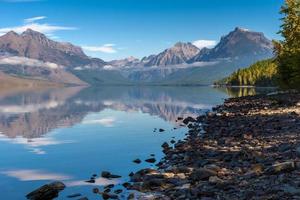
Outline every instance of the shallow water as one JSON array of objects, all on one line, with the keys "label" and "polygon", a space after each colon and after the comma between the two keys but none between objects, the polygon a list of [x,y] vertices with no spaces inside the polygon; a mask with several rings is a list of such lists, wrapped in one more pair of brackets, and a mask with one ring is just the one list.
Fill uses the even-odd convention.
[{"label": "shallow water", "polygon": [[[91,199],[101,199],[92,193],[92,188],[112,183],[117,184],[127,180],[130,172],[153,165],[143,162],[138,165],[131,161],[137,158],[144,160],[149,158],[152,153],[158,161],[162,157],[161,144],[166,141],[182,139],[186,132],[186,128],[180,128],[180,124],[176,121],[177,117],[196,116],[207,111],[217,104],[221,104],[228,95],[222,90],[208,87],[104,87],[102,88],[73,88],[53,89],[45,91],[0,93],[0,183],[1,199],[18,200],[25,199],[26,194],[44,184],[56,180],[62,180],[68,187],[60,194],[59,199],[66,199],[67,195],[79,193]],[[89,179],[92,174],[100,174],[102,170],[107,170],[115,174],[122,175],[121,179],[111,180],[97,178],[95,184],[89,184],[84,181]],[[154,128],[167,130],[162,133],[154,132]]]}]

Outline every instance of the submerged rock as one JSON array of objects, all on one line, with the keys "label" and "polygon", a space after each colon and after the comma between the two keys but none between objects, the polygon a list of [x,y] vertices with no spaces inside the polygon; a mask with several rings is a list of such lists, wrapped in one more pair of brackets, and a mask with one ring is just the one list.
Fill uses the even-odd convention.
[{"label": "submerged rock", "polygon": [[111,173],[107,171],[103,171],[101,174],[101,177],[109,179],[112,178],[120,178],[121,176],[120,175],[116,175],[112,174]]},{"label": "submerged rock", "polygon": [[135,163],[138,164],[142,163],[141,162],[141,160],[140,159],[136,159],[132,161]]},{"label": "submerged rock", "polygon": [[154,158],[148,158],[150,159],[146,159],[145,162],[151,163],[155,163],[156,161],[156,159]]},{"label": "submerged rock", "polygon": [[33,191],[26,195],[26,198],[32,200],[51,200],[57,197],[58,197],[59,193],[60,192],[65,189],[66,186],[61,182],[54,182],[47,184]]},{"label": "submerged rock", "polygon": [[77,194],[73,194],[66,196],[69,198],[73,198],[81,196],[81,194],[79,193],[75,193]]}]

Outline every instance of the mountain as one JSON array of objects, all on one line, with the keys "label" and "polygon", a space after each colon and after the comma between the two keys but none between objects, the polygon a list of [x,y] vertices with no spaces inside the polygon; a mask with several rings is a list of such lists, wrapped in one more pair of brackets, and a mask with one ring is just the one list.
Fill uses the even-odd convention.
[{"label": "mountain", "polygon": [[199,49],[191,43],[178,42],[173,46],[156,55],[146,56],[140,60],[133,57],[107,62],[97,58],[91,58],[84,54],[81,48],[69,43],[57,42],[49,39],[43,34],[29,29],[20,34],[11,31],[0,37],[0,71],[13,76],[24,77],[28,79],[41,80],[59,83],[81,85],[85,84],[98,85],[177,85],[210,84],[217,80],[227,76],[239,68],[248,66],[259,60],[271,58],[273,55],[272,42],[265,37],[263,33],[255,32],[240,28],[236,28],[226,36],[222,37],[219,43],[212,49],[205,48]]},{"label": "mountain", "polygon": [[43,34],[39,32],[29,29],[28,29],[20,35],[12,31],[0,37],[0,53],[5,55],[25,57],[34,59],[39,60],[45,62],[49,62],[64,66],[71,69],[80,66],[88,66],[92,68],[102,67],[106,64],[103,60],[95,58],[93,59],[84,54],[81,48],[68,43],[57,42],[49,39]]},{"label": "mountain", "polygon": [[163,52],[149,58],[145,58],[144,61],[147,59],[147,62],[144,62],[144,66],[148,67],[149,66],[165,66],[176,65],[180,64],[185,63],[199,53],[200,50],[197,47],[190,43],[186,43],[178,42],[172,47],[163,51]]},{"label": "mountain", "polygon": [[132,57],[130,57],[123,59],[117,60],[113,60],[107,63],[109,65],[107,66],[118,67],[128,67],[128,66],[130,67],[135,66],[140,64],[140,60],[136,58],[131,56]]},{"label": "mountain", "polygon": [[201,51],[193,58],[187,62],[192,63],[202,61],[211,61],[225,59],[233,59],[238,60],[238,59],[242,61],[242,59],[250,60],[253,62],[263,59],[273,57],[273,46],[271,41],[265,37],[263,33],[250,31],[246,29],[239,28],[237,27],[231,32],[227,35],[221,38],[220,42],[211,50],[205,49]]}]

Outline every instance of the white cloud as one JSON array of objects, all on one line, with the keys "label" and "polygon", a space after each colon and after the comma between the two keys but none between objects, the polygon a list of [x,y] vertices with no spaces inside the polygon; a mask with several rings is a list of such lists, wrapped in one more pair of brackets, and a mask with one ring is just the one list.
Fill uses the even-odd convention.
[{"label": "white cloud", "polygon": [[48,18],[45,16],[38,16],[36,17],[35,17],[24,19],[24,22],[26,23],[30,23],[40,20]]},{"label": "white cloud", "polygon": [[118,51],[113,47],[117,46],[114,44],[104,44],[106,45],[98,46],[83,46],[82,48],[87,51],[94,52],[110,53],[115,53]]},{"label": "white cloud", "polygon": [[[14,31],[20,34],[28,29],[30,29],[43,33],[47,35],[51,35],[52,37],[56,37],[56,36],[52,34],[57,31],[70,30],[74,30],[78,29],[74,27],[61,26],[53,25],[46,23],[39,23],[36,21],[42,20],[48,18],[45,16],[35,16],[37,17],[28,18],[23,20],[24,22],[23,24],[19,26],[15,26],[9,27],[0,28],[0,36],[10,31]],[[16,1],[9,1],[12,2],[18,2]],[[17,1],[20,2],[26,2],[24,1]]]},{"label": "white cloud", "polygon": [[84,124],[98,124],[102,125],[106,127],[112,127],[116,121],[116,119],[112,117],[108,117],[106,118],[98,119],[94,119],[88,120],[81,122]]},{"label": "white cloud", "polygon": [[200,49],[205,48],[203,47],[211,48],[215,46],[217,42],[213,40],[197,40],[193,42],[193,46],[194,45]]},{"label": "white cloud", "polygon": [[57,31],[66,30],[77,30],[75,29],[77,28],[73,27],[57,26],[48,24],[46,23],[43,24],[39,23],[32,23],[28,24],[25,24],[20,26],[10,27],[0,28],[0,35],[2,35],[10,31],[14,31],[20,34],[21,33],[27,30],[27,29],[31,29],[45,34],[49,34],[53,33]]},{"label": "white cloud", "polygon": [[107,179],[100,177],[95,179],[95,183],[89,183],[85,181],[87,180],[80,180],[70,181],[64,182],[68,187],[83,186],[91,185],[92,186],[98,185],[99,186],[103,186],[111,184],[117,185],[120,181]]},{"label": "white cloud", "polygon": [[0,57],[0,64],[15,65],[27,66],[38,67],[42,67],[54,69],[63,68],[63,66],[58,65],[54,63],[46,62],[44,62],[34,59],[27,58],[23,57],[13,56],[11,57]]},{"label": "white cloud", "polygon": [[48,146],[56,145],[73,143],[73,141],[59,141],[53,138],[49,137],[39,138],[35,138],[29,139],[21,137],[12,138],[8,138],[8,137],[2,134],[0,134],[0,141],[8,142],[14,144],[24,145],[26,149],[35,154],[41,155],[46,153],[45,151],[41,149],[41,147]]},{"label": "white cloud", "polygon": [[21,181],[30,181],[49,180],[57,180],[61,181],[64,180],[68,180],[72,178],[63,174],[53,173],[48,172],[39,170],[33,170],[23,169],[21,170],[16,170],[2,171],[1,174],[3,174],[7,176],[16,178]]}]

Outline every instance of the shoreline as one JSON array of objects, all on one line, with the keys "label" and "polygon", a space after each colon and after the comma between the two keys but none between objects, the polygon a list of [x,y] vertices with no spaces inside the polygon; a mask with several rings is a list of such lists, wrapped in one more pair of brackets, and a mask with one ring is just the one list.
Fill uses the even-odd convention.
[{"label": "shoreline", "polygon": [[268,95],[261,95],[233,98],[229,98],[221,105],[214,108],[212,112],[194,119],[189,117],[184,120],[189,130],[187,136],[183,141],[179,141],[173,145],[169,142],[162,145],[165,156],[157,165],[157,169],[142,169],[131,176],[131,184],[126,189],[136,190],[144,194],[139,199],[224,199],[300,199],[300,193],[300,94],[293,92],[289,93],[275,93]]}]

